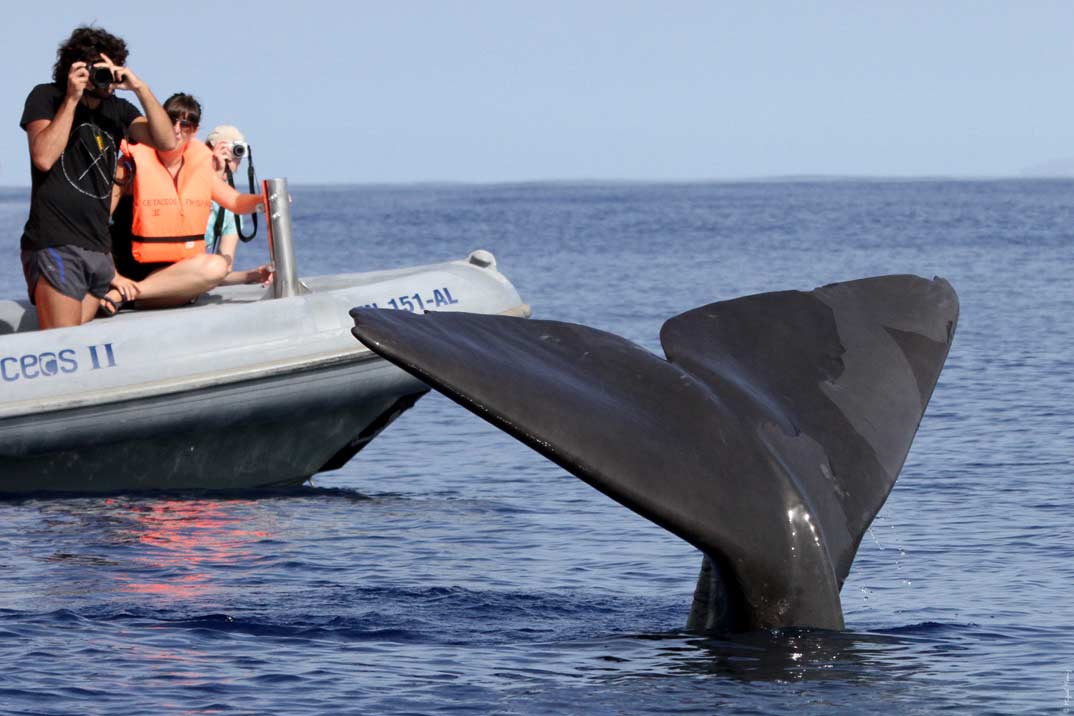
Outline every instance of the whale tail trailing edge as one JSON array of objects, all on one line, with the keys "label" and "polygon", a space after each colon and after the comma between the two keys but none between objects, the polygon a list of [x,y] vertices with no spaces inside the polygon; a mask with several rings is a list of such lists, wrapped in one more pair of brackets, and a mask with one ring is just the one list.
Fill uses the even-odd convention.
[{"label": "whale tail trailing edge", "polygon": [[688,626],[709,631],[791,626],[843,628],[839,591],[864,533],[895,483],[950,347],[958,315],[958,299],[946,280],[888,276],[828,285],[810,292],[765,293],[699,307],[666,321],[660,334],[667,361],[613,334],[574,324],[459,313],[419,314],[354,308],[355,336],[368,347],[522,441],[610,497],[696,546],[706,555]]}]

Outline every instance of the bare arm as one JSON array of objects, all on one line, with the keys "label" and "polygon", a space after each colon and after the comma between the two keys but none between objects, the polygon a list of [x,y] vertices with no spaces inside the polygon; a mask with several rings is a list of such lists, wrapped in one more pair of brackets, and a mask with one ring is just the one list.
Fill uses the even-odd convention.
[{"label": "bare arm", "polygon": [[273,272],[270,266],[266,264],[254,269],[239,271],[233,270],[234,262],[234,255],[238,241],[238,234],[230,233],[220,238],[219,252],[227,261],[229,271],[219,285],[225,285],[248,284],[259,283],[266,285],[273,279]]},{"label": "bare arm", "polygon": [[229,272],[232,270],[234,263],[234,256],[239,236],[235,233],[230,233],[221,237],[219,242],[218,253],[226,259]]},{"label": "bare arm", "polygon": [[57,112],[52,119],[40,119],[29,122],[26,126],[30,156],[34,167],[42,171],[49,171],[62,154],[68,141],[73,124],[75,110],[81,98],[89,79],[89,73],[85,62],[77,62],[72,64],[68,75],[67,92]]},{"label": "bare arm", "polygon": [[169,117],[147,84],[140,80],[129,68],[115,65],[105,54],[100,55],[111,68],[115,77],[119,80],[117,88],[131,91],[135,93],[145,113],[145,117],[139,117],[132,122],[128,130],[129,137],[136,142],[147,144],[161,150],[167,151],[175,148],[177,141]]},{"label": "bare arm", "polygon": [[113,184],[110,211],[110,215],[114,213],[119,202],[122,197],[131,193],[132,165],[124,161],[117,162],[115,178]]},{"label": "bare arm", "polygon": [[124,193],[123,187],[117,183],[113,183],[110,204],[110,216],[114,213],[118,205],[118,204]]},{"label": "bare arm", "polygon": [[264,205],[262,196],[258,194],[241,194],[231,187],[222,179],[218,176],[214,176],[212,199],[223,207],[237,214],[252,214]]},{"label": "bare arm", "polygon": [[66,145],[72,127],[73,111],[65,113],[62,106],[60,111],[54,120],[36,120],[29,123],[26,127],[32,164],[38,169],[45,172],[49,171],[62,154]]},{"label": "bare arm", "polygon": [[[146,87],[144,91],[146,98],[138,96],[146,113],[146,117],[139,117],[132,122],[128,132],[131,139],[138,143],[147,144],[163,151],[168,151],[174,149],[176,145],[176,140],[166,113],[151,91]],[[162,122],[165,129],[159,129]]]},{"label": "bare arm", "polygon": [[238,271],[230,271],[221,282],[219,285],[254,284],[259,284],[266,286],[272,282],[274,273],[270,265],[266,264],[253,269]]}]

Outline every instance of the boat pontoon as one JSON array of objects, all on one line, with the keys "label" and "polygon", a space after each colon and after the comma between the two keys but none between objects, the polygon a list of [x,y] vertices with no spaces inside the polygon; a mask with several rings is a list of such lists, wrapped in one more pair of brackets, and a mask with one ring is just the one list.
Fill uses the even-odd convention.
[{"label": "boat pontoon", "polygon": [[[194,489],[232,489],[301,483],[317,472],[338,469],[429,389],[421,382],[371,352],[352,338],[349,310],[358,305],[416,311],[460,311],[527,316],[530,312],[488,251],[478,250],[462,260],[403,269],[296,279],[286,202],[270,203],[270,243],[278,272],[274,286],[224,286],[201,297],[194,305],[168,310],[128,311],[78,327],[38,331],[34,309],[27,301],[0,301],[0,493],[75,492]],[[271,181],[265,193],[287,196],[282,180]]]}]

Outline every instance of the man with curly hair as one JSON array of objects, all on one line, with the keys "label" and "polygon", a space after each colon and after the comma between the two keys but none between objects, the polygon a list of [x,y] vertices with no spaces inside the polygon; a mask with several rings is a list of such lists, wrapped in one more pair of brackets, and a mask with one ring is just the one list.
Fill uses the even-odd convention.
[{"label": "man with curly hair", "polygon": [[[28,136],[32,183],[30,211],[21,240],[21,256],[30,299],[36,306],[41,329],[79,325],[93,319],[107,290],[114,287],[126,298],[134,298],[138,290],[134,282],[116,274],[111,256],[108,224],[119,142],[124,138],[166,150],[174,148],[176,140],[169,118],[147,85],[126,65],[127,51],[126,42],[98,27],[79,26],[58,49],[52,83],[35,86],[27,98],[20,124]],[[134,92],[146,115],[133,104],[113,94],[118,89]]]}]

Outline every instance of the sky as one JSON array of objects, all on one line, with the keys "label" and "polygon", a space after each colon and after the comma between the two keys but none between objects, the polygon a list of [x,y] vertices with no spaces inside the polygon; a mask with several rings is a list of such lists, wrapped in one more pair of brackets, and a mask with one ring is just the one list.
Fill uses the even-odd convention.
[{"label": "sky", "polygon": [[35,84],[49,81],[57,47],[77,24],[95,23],[128,41],[129,66],[163,100],[176,90],[192,93],[203,102],[202,138],[217,123],[236,124],[247,134],[260,177],[287,177],[291,183],[517,182],[555,180],[718,180],[809,175],[1001,177],[1038,173],[1074,174],[1074,1],[932,1],[604,0],[417,0],[250,2],[76,2],[51,0],[45,5],[9,3],[4,12],[5,96],[0,114],[8,119],[0,156],[0,186],[29,185],[29,163],[25,134],[18,125],[26,95]]}]

